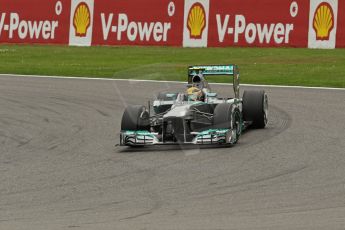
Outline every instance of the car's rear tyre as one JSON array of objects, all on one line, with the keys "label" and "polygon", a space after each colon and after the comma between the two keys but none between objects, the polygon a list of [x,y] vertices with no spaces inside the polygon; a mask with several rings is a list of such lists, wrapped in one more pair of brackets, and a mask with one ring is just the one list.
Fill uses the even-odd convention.
[{"label": "car's rear tyre", "polygon": [[214,111],[213,122],[213,128],[216,129],[232,129],[233,131],[230,142],[232,145],[237,143],[242,131],[241,123],[241,114],[237,107],[234,105],[226,103],[222,103],[217,105]]},{"label": "car's rear tyre", "polygon": [[122,117],[121,130],[129,130],[133,131],[140,130],[149,130],[150,127],[149,114],[145,106],[135,105],[136,106],[129,105],[125,110]]},{"label": "car's rear tyre", "polygon": [[251,127],[256,128],[263,128],[267,125],[268,119],[268,98],[265,92],[266,91],[261,90],[259,91],[244,91],[243,96],[243,117],[245,121],[247,121],[252,122]]}]

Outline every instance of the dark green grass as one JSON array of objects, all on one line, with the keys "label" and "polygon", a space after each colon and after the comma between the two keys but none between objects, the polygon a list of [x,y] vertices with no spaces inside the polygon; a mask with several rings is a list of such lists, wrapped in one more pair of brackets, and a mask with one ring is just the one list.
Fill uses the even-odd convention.
[{"label": "dark green grass", "polygon": [[[345,87],[345,49],[325,50],[296,49],[292,48],[188,48],[164,47],[83,47],[49,46],[5,45],[0,45],[0,73],[68,76],[97,77],[166,80],[176,80],[185,81],[187,66],[195,64],[222,64],[235,63],[241,68],[241,83],[285,85],[318,86],[337,87]],[[220,82],[230,82],[226,77],[218,77],[213,80]]]}]

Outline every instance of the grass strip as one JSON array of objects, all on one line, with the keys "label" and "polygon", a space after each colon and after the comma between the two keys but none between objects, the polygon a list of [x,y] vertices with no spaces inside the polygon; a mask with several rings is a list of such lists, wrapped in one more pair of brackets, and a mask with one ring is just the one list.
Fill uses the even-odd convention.
[{"label": "grass strip", "polygon": [[[251,84],[288,85],[333,87],[345,88],[345,49],[323,50],[316,49],[276,48],[190,48],[164,47],[135,47],[119,46],[109,47],[105,46],[99,47],[77,47],[42,45],[0,45],[0,73],[40,75],[92,77],[119,78],[186,81],[187,66],[201,64],[237,64],[240,68],[241,82]],[[230,82],[226,77],[217,77],[209,80],[215,82]]]}]

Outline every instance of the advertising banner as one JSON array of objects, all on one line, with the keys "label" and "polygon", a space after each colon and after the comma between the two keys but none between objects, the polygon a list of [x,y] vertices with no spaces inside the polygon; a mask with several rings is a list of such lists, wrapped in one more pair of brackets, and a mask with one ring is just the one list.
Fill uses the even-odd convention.
[{"label": "advertising banner", "polygon": [[209,0],[120,0],[113,1],[95,0],[0,0],[0,43],[53,44],[61,44],[75,46],[110,45],[168,46],[189,47],[278,47],[324,48],[331,49],[337,47],[345,47],[345,1],[341,0]]},{"label": "advertising banner", "polygon": [[119,0],[115,1],[95,1],[94,6],[94,23],[92,45],[165,45],[182,46],[182,22],[184,5],[184,1],[158,0],[133,1],[123,0]]},{"label": "advertising banner", "polygon": [[344,0],[340,0],[338,3],[338,20],[337,31],[336,38],[337,36],[336,43],[336,47],[341,48],[345,48],[345,2]]},{"label": "advertising banner", "polygon": [[37,0],[32,0],[28,1],[24,0],[0,0],[0,43],[40,43],[44,44],[48,43],[61,44],[68,44],[68,36],[69,28],[68,24],[70,15],[70,0],[59,0],[55,1]]},{"label": "advertising banner", "polygon": [[245,46],[268,47],[282,46],[303,47],[307,47],[308,33],[309,1],[303,0],[281,0],[277,1],[267,0],[233,0],[231,1],[221,0],[211,2],[210,9],[210,26],[208,40],[208,46]]}]

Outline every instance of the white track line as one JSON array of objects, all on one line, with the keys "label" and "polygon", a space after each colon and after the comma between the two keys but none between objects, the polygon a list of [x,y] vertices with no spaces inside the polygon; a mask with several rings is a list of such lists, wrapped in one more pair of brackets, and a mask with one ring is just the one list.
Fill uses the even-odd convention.
[{"label": "white track line", "polygon": [[[185,84],[185,82],[175,81],[152,80],[130,79],[119,79],[109,78],[81,77],[58,76],[33,75],[8,74],[7,74],[0,74],[0,76],[9,76],[20,77],[41,78],[63,79],[88,80],[92,80],[107,81],[124,81],[143,82],[164,83],[166,83]],[[317,87],[295,86],[273,85],[268,85],[246,84],[239,84],[242,86],[258,87],[275,88],[286,88],[307,89],[313,89],[332,90],[336,90],[345,91],[345,88],[341,88],[321,87]],[[209,84],[216,85],[233,85],[230,83],[211,83]]]}]

